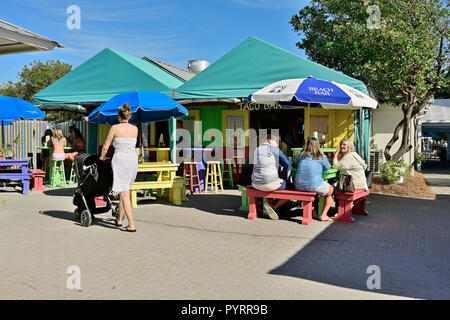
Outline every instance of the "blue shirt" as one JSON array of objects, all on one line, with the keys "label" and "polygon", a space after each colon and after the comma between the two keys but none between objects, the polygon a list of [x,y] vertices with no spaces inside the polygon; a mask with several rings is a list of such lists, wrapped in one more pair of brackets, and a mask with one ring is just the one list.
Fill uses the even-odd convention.
[{"label": "blue shirt", "polygon": [[311,155],[303,160],[300,155],[297,161],[296,166],[297,171],[296,176],[296,189],[302,191],[313,191],[324,181],[322,177],[323,172],[330,169],[330,165],[326,156],[319,160],[314,160]]}]

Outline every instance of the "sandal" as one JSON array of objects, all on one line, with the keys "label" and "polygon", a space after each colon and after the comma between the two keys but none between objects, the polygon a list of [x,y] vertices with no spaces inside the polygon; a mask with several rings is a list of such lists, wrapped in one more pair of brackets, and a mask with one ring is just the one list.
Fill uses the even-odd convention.
[{"label": "sandal", "polygon": [[134,230],[129,229],[129,226],[119,229],[122,231],[129,232],[135,232],[138,230],[134,229]]},{"label": "sandal", "polygon": [[276,212],[268,203],[264,203],[263,208],[264,208],[263,213],[265,216],[272,220],[278,220],[278,216]]},{"label": "sandal", "polygon": [[114,219],[114,223],[116,227],[122,227],[122,224],[119,224],[117,221],[117,219]]},{"label": "sandal", "polygon": [[332,222],[335,220],[333,218],[329,217],[327,218],[329,219],[324,220],[320,219],[320,222]]}]

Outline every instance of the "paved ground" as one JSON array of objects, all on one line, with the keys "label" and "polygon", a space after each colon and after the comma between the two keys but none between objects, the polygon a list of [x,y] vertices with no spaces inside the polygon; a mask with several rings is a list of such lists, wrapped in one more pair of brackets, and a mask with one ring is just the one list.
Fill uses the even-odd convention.
[{"label": "paved ground", "polygon": [[445,162],[433,160],[428,160],[423,166],[422,172],[427,183],[431,187],[432,191],[436,194],[450,195],[450,162]]},{"label": "paved ground", "polygon": [[[0,253],[0,276],[2,280],[0,299],[396,299],[401,298],[450,299],[450,251],[448,247],[450,239],[450,195],[439,195],[437,200],[414,200],[373,194],[368,204],[369,216],[357,216],[354,224],[338,222],[326,223],[315,221],[309,226],[299,224],[301,217],[275,221],[261,219],[249,221],[244,212],[236,211],[240,204],[240,197],[237,191],[227,191],[220,195],[204,194],[191,196],[180,208],[158,201],[146,200],[134,211],[138,230],[135,234],[121,232],[114,227],[109,213],[100,215],[96,224],[87,228],[81,226],[73,219],[71,197],[73,189],[55,189],[43,192],[33,192],[24,196],[10,188],[0,188]],[[70,265],[79,266],[81,271],[81,290],[68,290],[66,282],[70,275],[65,272]],[[369,290],[367,268],[372,265],[379,266],[381,274],[380,289]]]}]

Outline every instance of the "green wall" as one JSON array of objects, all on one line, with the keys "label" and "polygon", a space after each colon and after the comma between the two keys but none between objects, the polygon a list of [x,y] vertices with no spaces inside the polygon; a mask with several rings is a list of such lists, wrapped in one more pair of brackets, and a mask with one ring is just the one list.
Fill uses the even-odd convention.
[{"label": "green wall", "polygon": [[[202,122],[202,136],[204,135],[205,131],[212,128],[222,130],[222,110],[228,109],[228,106],[199,106],[195,107],[188,107],[188,110],[200,110],[200,119]],[[203,141],[203,147],[207,146],[213,141]]]}]

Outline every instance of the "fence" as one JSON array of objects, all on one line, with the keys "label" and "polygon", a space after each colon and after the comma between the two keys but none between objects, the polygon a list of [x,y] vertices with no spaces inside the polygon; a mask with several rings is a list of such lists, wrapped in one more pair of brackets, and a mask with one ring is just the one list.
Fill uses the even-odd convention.
[{"label": "fence", "polygon": [[[79,128],[86,142],[86,148],[88,148],[88,123],[84,121],[74,121],[59,123],[37,120],[24,120],[20,121],[13,121],[11,125],[4,125],[3,130],[0,129],[0,144],[3,139],[3,133],[5,137],[5,146],[11,145],[15,158],[25,158],[30,157],[36,151],[36,147],[41,145],[41,137],[45,135],[45,130],[48,128],[52,129],[59,128],[63,131],[64,136],[68,137],[69,131],[69,127],[72,125]],[[19,141],[15,144],[14,141],[18,137],[20,137]]]}]

